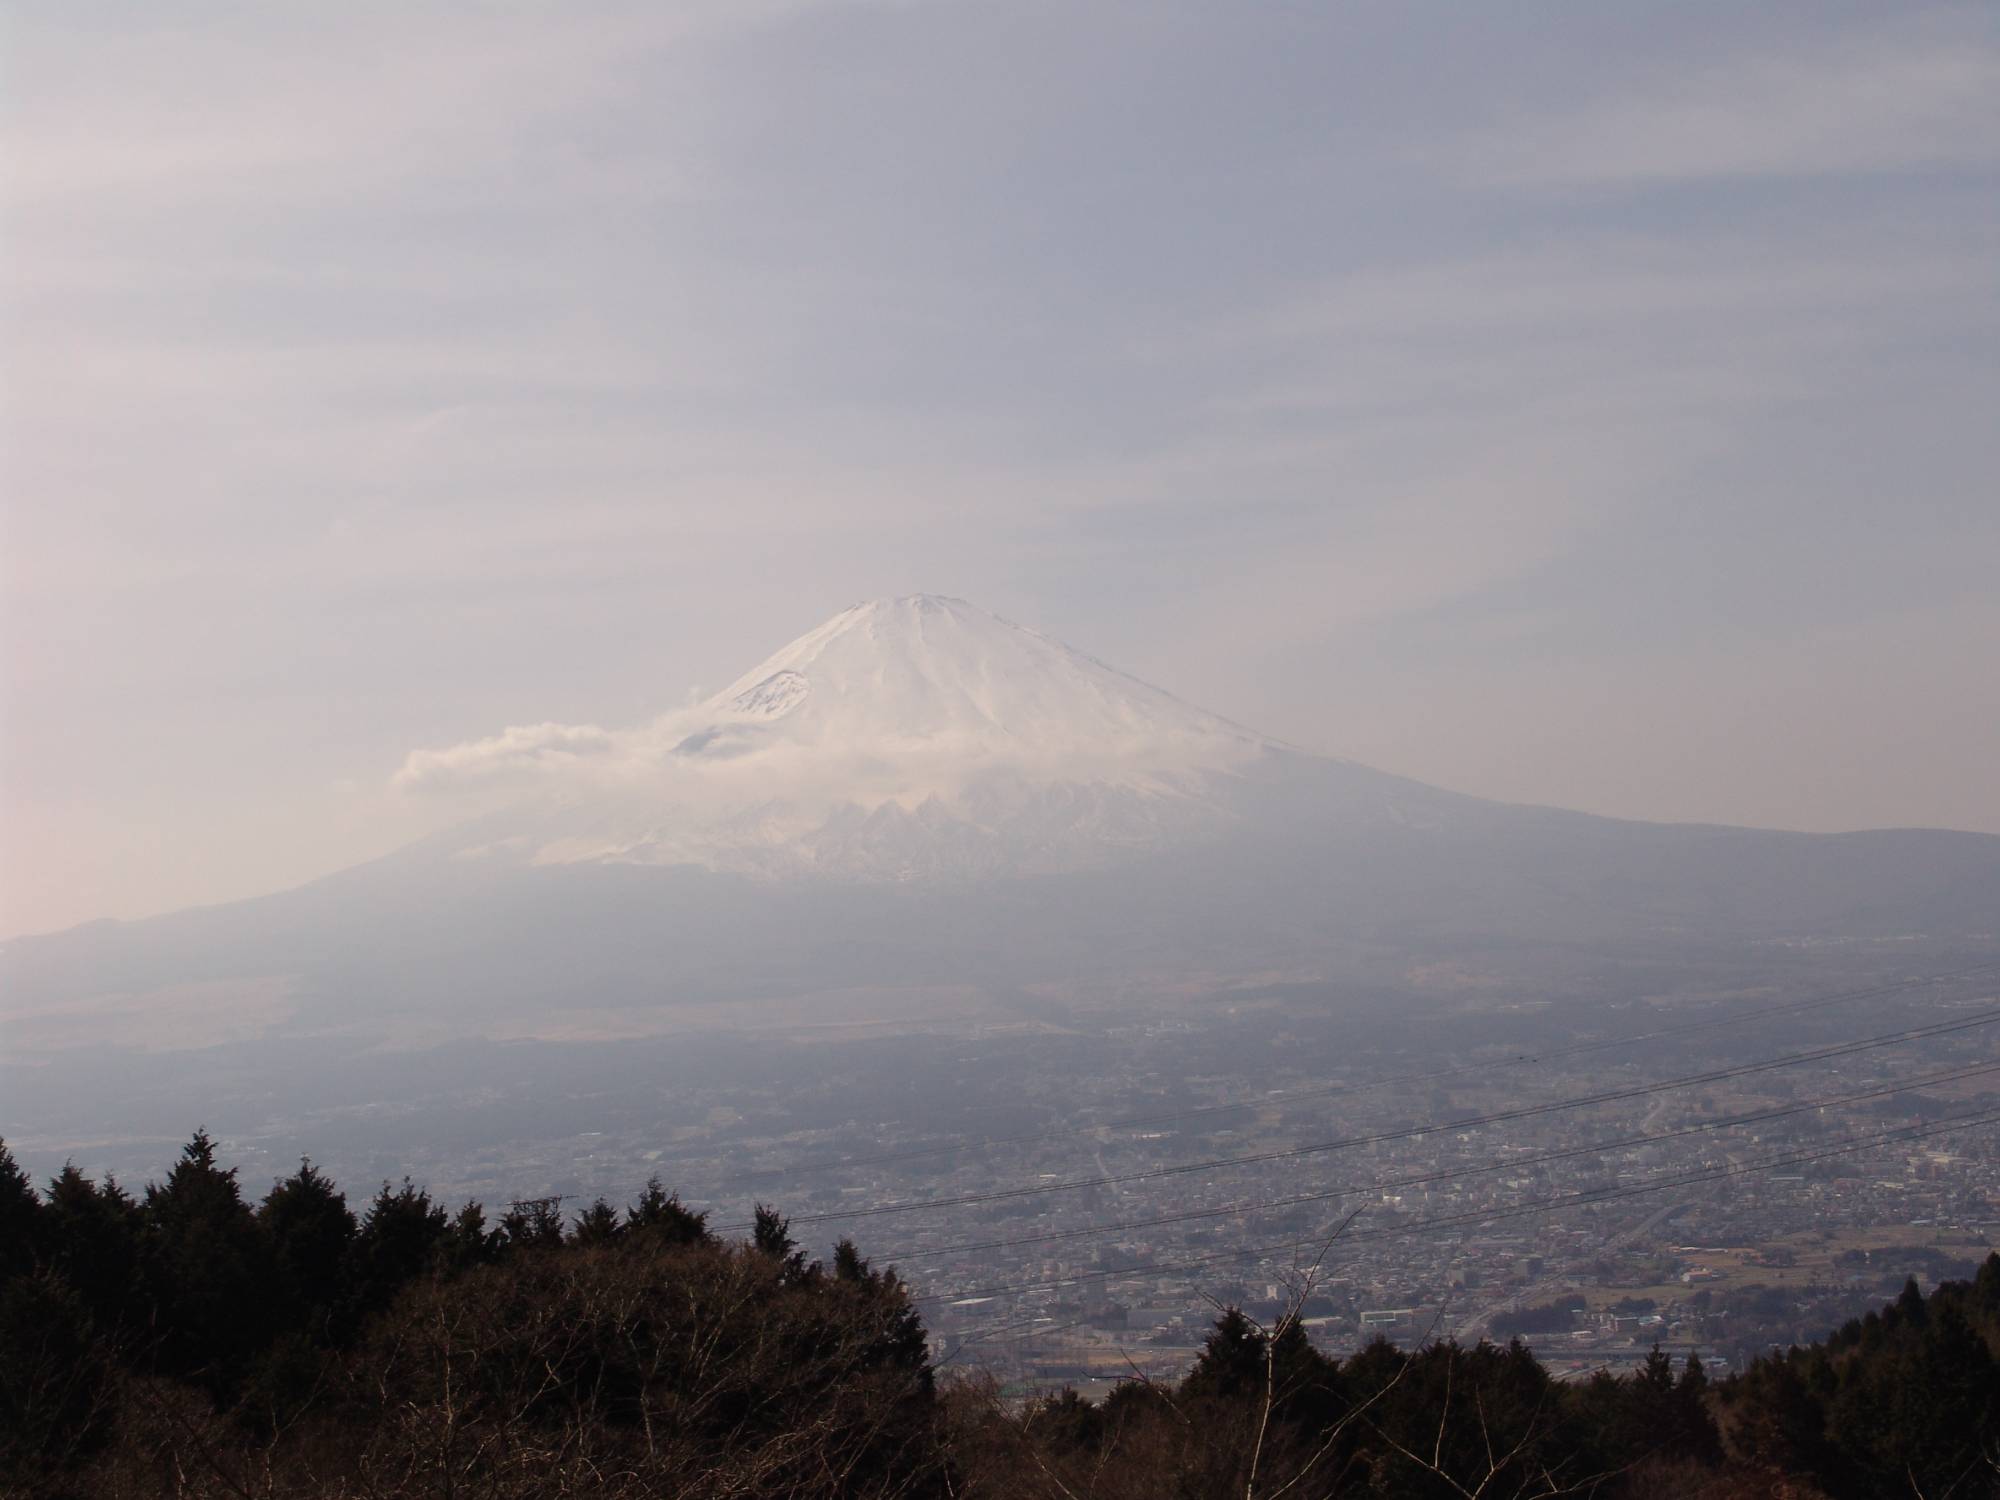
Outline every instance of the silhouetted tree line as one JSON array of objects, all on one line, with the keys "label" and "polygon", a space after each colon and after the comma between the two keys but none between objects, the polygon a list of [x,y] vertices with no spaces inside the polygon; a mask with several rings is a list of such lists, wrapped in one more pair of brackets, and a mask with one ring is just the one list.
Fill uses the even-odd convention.
[{"label": "silhouetted tree line", "polygon": [[727,1243],[655,1180],[625,1209],[600,1200],[566,1219],[555,1199],[520,1202],[492,1220],[477,1203],[452,1212],[408,1181],[385,1185],[360,1212],[308,1161],[254,1204],[199,1132],[166,1177],[137,1196],[66,1167],[40,1194],[0,1143],[0,1494],[57,1497],[872,1496],[1121,1500],[1158,1497],[1539,1497],[1912,1496],[1974,1500],[2000,1493],[2000,1256],[1925,1299],[1912,1283],[1897,1301],[1816,1345],[1763,1358],[1738,1378],[1712,1383],[1693,1359],[1678,1369],[1657,1350],[1637,1375],[1558,1383],[1522,1345],[1434,1343],[1406,1352],[1379,1341],[1342,1361],[1313,1349],[1295,1306],[1267,1326],[1227,1308],[1181,1381],[1125,1380],[1097,1403],[1070,1392],[1014,1400],[988,1375],[934,1372],[924,1329],[905,1286],[843,1241],[829,1265],[807,1258],[776,1211],[760,1206],[748,1241]]}]

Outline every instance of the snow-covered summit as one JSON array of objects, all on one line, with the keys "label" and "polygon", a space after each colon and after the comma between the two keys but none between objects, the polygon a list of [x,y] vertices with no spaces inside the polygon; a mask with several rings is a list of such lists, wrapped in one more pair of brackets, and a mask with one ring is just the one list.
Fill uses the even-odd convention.
[{"label": "snow-covered summit", "polygon": [[548,724],[511,729],[487,741],[412,756],[401,777],[406,786],[475,781],[524,793],[467,829],[460,855],[502,853],[544,864],[595,861],[690,864],[768,874],[815,872],[904,879],[923,874],[1072,866],[1189,836],[1226,818],[1220,789],[1278,746],[1041,634],[953,598],[919,595],[859,603],[793,641],[704,702],[629,731]]},{"label": "snow-covered summit", "polygon": [[856,604],[779,650],[694,711],[692,728],[674,747],[678,755],[720,759],[784,745],[895,758],[908,755],[1051,767],[1067,763],[1107,769],[1119,763],[1151,770],[1218,768],[1266,745],[1259,737],[1043,635],[954,598],[923,594]]}]

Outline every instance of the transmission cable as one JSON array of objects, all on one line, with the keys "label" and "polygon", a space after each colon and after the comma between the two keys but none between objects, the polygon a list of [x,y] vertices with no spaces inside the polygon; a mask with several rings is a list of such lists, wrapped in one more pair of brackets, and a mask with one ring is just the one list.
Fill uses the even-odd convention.
[{"label": "transmission cable", "polygon": [[[1497,1209],[1483,1209],[1413,1221],[1339,1237],[1340,1245],[1406,1237],[1431,1230],[1496,1223],[1527,1216],[1601,1204],[1777,1168],[1849,1156],[1877,1146],[1925,1138],[1981,1124],[2000,1122],[2000,1110],[1988,1110],[1860,1137],[1829,1148],[1691,1172],[1645,1183],[1555,1196]],[[1132,1267],[1094,1271],[1072,1276],[912,1296],[912,1303],[958,1302],[1056,1290],[1101,1280],[1175,1272],[1198,1266],[1329,1245],[1328,1236],[1318,1236]]]},{"label": "transmission cable", "polygon": [[1528,1066],[1649,1041],[1837,1006],[2000,970],[1999,960],[1932,975],[1918,976],[1884,985],[1820,996],[1628,1034],[1493,1059],[1363,1081],[1268,1093],[1251,1099],[1154,1114],[1128,1116],[1100,1122],[1011,1135],[981,1137],[875,1156],[799,1162],[781,1171],[790,1176],[890,1164],[1004,1145],[1032,1144],[1094,1133],[1178,1122],[1351,1093],[1369,1092],[1392,1086],[1436,1080],[1495,1069]]},{"label": "transmission cable", "polygon": [[[937,1198],[893,1201],[877,1205],[796,1216],[790,1221],[795,1227],[840,1222],[934,1209],[962,1207],[1155,1180],[1244,1165],[1253,1165],[1534,1118],[1595,1105],[1651,1096],[1685,1088],[1853,1055],[1882,1047],[1959,1033],[2000,1022],[2000,1006],[1967,1018],[1886,1033],[1856,1041],[1655,1082],[1449,1120],[1228,1157],[1154,1167],[1131,1172],[996,1189]],[[747,1221],[717,1226],[724,1233],[755,1227]]]},{"label": "transmission cable", "polygon": [[1187,1211],[1150,1218],[1100,1223],[1003,1239],[883,1252],[875,1258],[891,1261],[965,1254],[1049,1243],[1271,1211],[1308,1204],[1327,1202],[1361,1194],[1449,1182],[1498,1172],[1522,1170],[1578,1157],[1668,1142],[1697,1135],[1764,1123],[1817,1110],[1889,1097],[1915,1089],[2000,1073],[2000,1062],[1928,1075],[1862,1091],[1794,1102],[1741,1115],[1694,1123],[1671,1131],[1642,1134],[1419,1175],[1357,1183],[1339,1188],[1261,1201]]}]

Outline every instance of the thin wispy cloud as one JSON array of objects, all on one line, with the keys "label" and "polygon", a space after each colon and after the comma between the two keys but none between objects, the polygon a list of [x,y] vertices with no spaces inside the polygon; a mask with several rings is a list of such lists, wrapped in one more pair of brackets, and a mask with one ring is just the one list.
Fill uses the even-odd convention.
[{"label": "thin wispy cloud", "polygon": [[546,724],[509,727],[499,734],[453,747],[412,751],[393,780],[398,789],[417,790],[469,780],[474,781],[568,769],[585,760],[601,757],[612,751],[616,743],[612,735],[597,726]]},{"label": "thin wispy cloud", "polygon": [[1591,101],[1456,149],[1456,159],[1476,182],[1511,185],[1624,185],[1766,178],[1806,178],[2000,166],[2000,31],[1986,7],[1971,7],[1938,15],[1886,11],[1873,24],[1849,26],[1825,37],[1808,32],[1767,36],[1762,45],[1742,55],[1719,48],[1693,64],[1661,68],[1601,89]]}]

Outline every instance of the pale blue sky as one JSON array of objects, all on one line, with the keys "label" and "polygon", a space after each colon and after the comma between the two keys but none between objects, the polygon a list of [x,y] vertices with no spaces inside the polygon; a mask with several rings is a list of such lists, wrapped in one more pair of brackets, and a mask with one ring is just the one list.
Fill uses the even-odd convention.
[{"label": "pale blue sky", "polygon": [[1269,733],[1471,792],[1627,815],[1822,828],[1934,823],[2000,831],[2000,11],[1989,5],[984,4],[732,0],[677,5],[8,5],[0,45],[5,480],[2,933],[256,893],[379,852],[451,813],[388,786],[405,753],[540,720],[629,724],[719,683],[856,598],[924,590],[965,595]]}]

